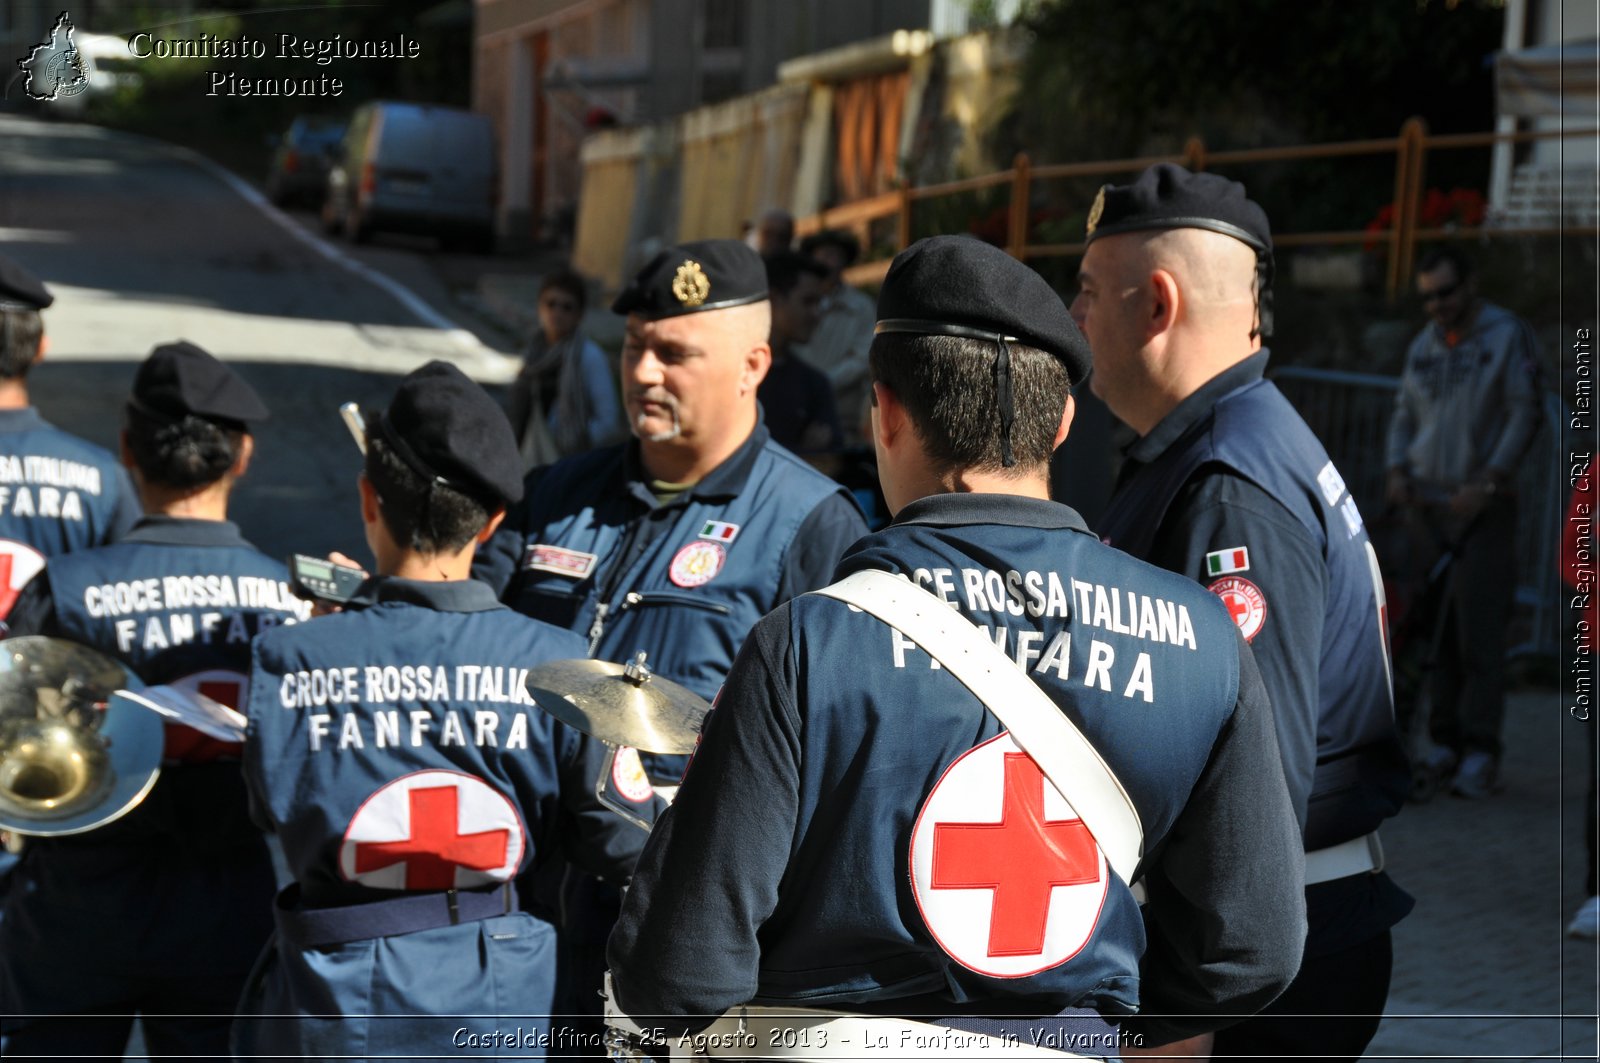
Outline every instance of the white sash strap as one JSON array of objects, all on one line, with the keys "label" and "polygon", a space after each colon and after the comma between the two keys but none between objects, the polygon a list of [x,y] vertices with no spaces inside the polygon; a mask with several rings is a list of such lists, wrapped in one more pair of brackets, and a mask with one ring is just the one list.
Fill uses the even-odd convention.
[{"label": "white sash strap", "polygon": [[1382,846],[1378,833],[1374,832],[1333,846],[1305,853],[1305,883],[1312,885],[1366,873],[1374,873],[1383,869],[1384,861]]},{"label": "white sash strap", "polygon": [[830,586],[811,593],[832,597],[873,615],[911,639],[968,688],[1006,728],[1017,745],[1026,752],[1086,826],[1114,870],[1129,884],[1141,857],[1143,837],[1139,816],[1123,786],[1092,745],[1040,688],[975,626],[943,601],[898,575],[871,570],[858,572]]}]

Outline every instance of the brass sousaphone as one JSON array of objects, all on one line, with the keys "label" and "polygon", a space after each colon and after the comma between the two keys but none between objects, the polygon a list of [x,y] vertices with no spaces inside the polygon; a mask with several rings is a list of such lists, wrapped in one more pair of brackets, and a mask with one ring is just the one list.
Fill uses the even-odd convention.
[{"label": "brass sousaphone", "polygon": [[0,641],[0,830],[22,835],[57,836],[86,832],[124,815],[146,797],[158,777],[164,736],[160,717],[114,695],[119,689],[138,689],[142,684],[123,664],[95,650],[61,639],[27,636]]}]

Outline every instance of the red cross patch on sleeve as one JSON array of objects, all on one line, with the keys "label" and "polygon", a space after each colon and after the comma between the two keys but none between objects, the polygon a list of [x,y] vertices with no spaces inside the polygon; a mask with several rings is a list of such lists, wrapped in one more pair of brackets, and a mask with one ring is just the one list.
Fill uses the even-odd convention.
[{"label": "red cross patch on sleeve", "polygon": [[1258,587],[1249,580],[1238,576],[1228,576],[1208,584],[1208,589],[1222,599],[1246,641],[1251,643],[1263,628],[1267,613],[1267,603],[1265,597]]}]

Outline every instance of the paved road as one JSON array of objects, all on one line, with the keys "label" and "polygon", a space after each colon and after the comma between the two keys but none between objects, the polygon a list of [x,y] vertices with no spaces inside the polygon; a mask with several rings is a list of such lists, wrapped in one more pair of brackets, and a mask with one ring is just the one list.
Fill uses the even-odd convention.
[{"label": "paved road", "polygon": [[186,337],[240,367],[276,414],[258,433],[258,460],[238,491],[234,514],[250,537],[271,554],[359,547],[361,539],[352,486],[359,458],[334,411],[342,400],[381,404],[398,375],[434,357],[452,360],[480,381],[505,381],[512,371],[492,332],[456,327],[463,318],[421,244],[392,243],[350,254],[310,235],[309,217],[291,218],[265,206],[249,187],[196,157],[157,142],[89,127],[0,114],[0,245],[44,278],[58,298],[46,315],[49,356],[31,377],[35,401],[53,422],[104,445],[113,446],[133,367],[156,343]]},{"label": "paved road", "polygon": [[1446,796],[1408,808],[1383,831],[1390,869],[1397,882],[1417,896],[1417,908],[1395,931],[1396,965],[1386,1018],[1369,1050],[1368,1059],[1597,1059],[1597,975],[1600,959],[1595,943],[1564,937],[1564,925],[1584,898],[1584,814],[1588,765],[1583,743],[1591,726],[1567,717],[1556,691],[1530,690],[1511,696],[1505,724],[1504,791],[1487,801],[1471,802]]}]

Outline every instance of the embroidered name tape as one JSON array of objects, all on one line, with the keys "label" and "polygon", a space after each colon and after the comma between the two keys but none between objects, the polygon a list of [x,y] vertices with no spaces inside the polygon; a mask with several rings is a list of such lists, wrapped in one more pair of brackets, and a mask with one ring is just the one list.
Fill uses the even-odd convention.
[{"label": "embroidered name tape", "polygon": [[529,544],[523,557],[522,568],[548,572],[580,580],[591,572],[598,558],[595,554],[543,544]]}]

